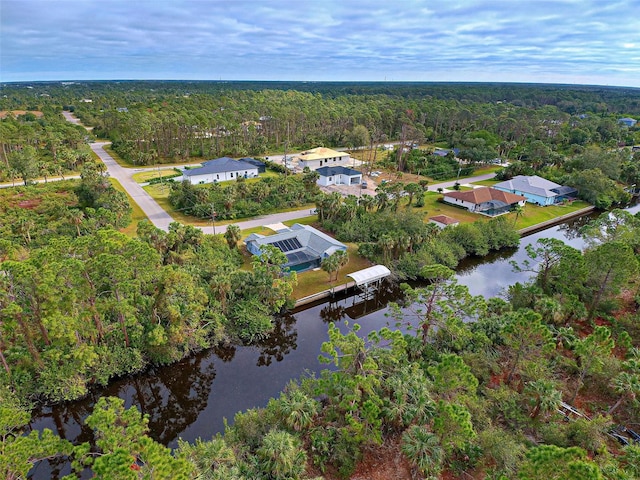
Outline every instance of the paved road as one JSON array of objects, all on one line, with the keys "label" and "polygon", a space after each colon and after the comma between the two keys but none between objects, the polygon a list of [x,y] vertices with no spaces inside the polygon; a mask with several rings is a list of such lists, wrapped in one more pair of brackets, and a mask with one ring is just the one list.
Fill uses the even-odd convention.
[{"label": "paved road", "polygon": [[[140,171],[157,169],[157,167],[131,169],[121,167],[109,154],[104,148],[109,142],[97,142],[90,144],[92,149],[99,157],[105,165],[110,176],[117,180],[140,207],[154,225],[163,230],[167,231],[170,224],[174,219],[136,182],[132,178],[133,174]],[[313,215],[309,209],[264,216],[250,220],[236,223],[241,229],[245,229],[297,219]],[[75,124],[81,125],[80,121],[68,112],[63,112],[66,119]],[[217,225],[215,229],[216,234],[223,234],[226,230],[227,225]],[[213,234],[213,227],[199,227],[204,233]]]},{"label": "paved road", "polygon": [[136,182],[132,179],[133,171],[122,167],[104,150],[104,146],[109,142],[97,142],[90,144],[92,149],[99,157],[107,167],[107,171],[111,177],[119,181],[122,186],[140,207],[154,225],[163,230],[167,231],[169,226],[174,220],[165,210],[161,208],[155,200]]},{"label": "paved road", "polygon": [[[305,209],[256,217],[250,220],[245,221],[235,222],[233,224],[238,226],[242,230],[269,225],[302,218],[314,215],[313,209]],[[215,233],[218,234],[225,233],[227,225],[215,225]],[[198,227],[205,233],[209,234],[213,233],[213,227]]]},{"label": "paved road", "polygon": [[461,179],[448,181],[435,184],[429,184],[427,188],[431,191],[437,191],[438,188],[444,188],[442,189],[453,187],[457,183],[462,185],[475,182],[492,179],[497,175],[494,173],[485,174],[472,177],[462,178]]}]

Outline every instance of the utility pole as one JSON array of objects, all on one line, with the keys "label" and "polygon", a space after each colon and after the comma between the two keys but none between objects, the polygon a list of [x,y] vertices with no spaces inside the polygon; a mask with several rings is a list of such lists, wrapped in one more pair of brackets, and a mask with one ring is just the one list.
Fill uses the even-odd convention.
[{"label": "utility pole", "polygon": [[215,225],[215,214],[216,214],[215,210],[214,203],[211,203],[211,217],[213,232],[214,236],[216,234]]},{"label": "utility pole", "polygon": [[287,137],[284,144],[284,149],[283,164],[285,168],[285,178],[288,174],[288,167],[287,148],[289,140],[289,122],[287,122]]}]

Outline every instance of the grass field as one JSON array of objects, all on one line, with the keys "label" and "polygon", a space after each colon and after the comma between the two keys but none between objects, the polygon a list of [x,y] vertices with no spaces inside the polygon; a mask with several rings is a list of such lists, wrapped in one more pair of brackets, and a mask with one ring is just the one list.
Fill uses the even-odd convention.
[{"label": "grass field", "polygon": [[[530,204],[526,204],[524,208],[524,212],[517,220],[515,224],[516,228],[520,229],[535,225],[579,210],[590,206],[591,205],[583,201],[576,201],[565,205],[557,205],[542,207]],[[509,213],[509,217],[515,220],[515,213]]]},{"label": "grass field", "polygon": [[186,225],[201,226],[211,226],[211,221],[183,214],[183,213],[176,210],[171,206],[168,200],[169,191],[169,186],[165,184],[157,184],[153,185],[149,185],[142,187],[168,214],[172,216],[175,221]]},{"label": "grass field", "polygon": [[[143,189],[170,215],[178,222],[186,225],[201,226],[211,226],[211,221],[207,219],[202,219],[184,214],[174,209],[170,204],[168,200],[168,196],[171,188],[165,184],[144,185]],[[299,210],[310,209],[315,209],[315,204],[306,204],[294,207],[279,209],[275,211],[269,212],[269,214],[277,213],[281,213]],[[251,218],[239,219],[216,221],[216,225],[221,225],[236,224]]]},{"label": "grass field", "polygon": [[153,179],[162,178],[176,174],[177,172],[172,168],[161,167],[156,169],[136,173],[131,176],[133,180],[138,183],[144,183],[149,181]]}]

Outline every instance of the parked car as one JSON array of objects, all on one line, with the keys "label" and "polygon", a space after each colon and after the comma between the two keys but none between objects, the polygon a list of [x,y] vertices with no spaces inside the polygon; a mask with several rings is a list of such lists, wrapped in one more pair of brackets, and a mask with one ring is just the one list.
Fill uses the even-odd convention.
[{"label": "parked car", "polygon": [[363,181],[361,184],[361,188],[363,189],[367,189],[368,187],[368,185],[366,181]]}]

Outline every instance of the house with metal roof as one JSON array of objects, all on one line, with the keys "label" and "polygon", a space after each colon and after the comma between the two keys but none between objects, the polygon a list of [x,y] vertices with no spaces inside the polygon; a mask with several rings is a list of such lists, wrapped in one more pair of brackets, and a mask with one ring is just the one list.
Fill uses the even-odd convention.
[{"label": "house with metal roof", "polygon": [[628,118],[622,118],[618,120],[618,123],[621,123],[627,126],[628,127],[633,127],[636,125],[637,121],[636,119],[630,118],[626,117]]},{"label": "house with metal roof", "polygon": [[347,251],[347,246],[324,233],[308,225],[295,224],[289,228],[280,230],[274,235],[266,236],[259,234],[251,234],[245,240],[246,249],[253,255],[260,255],[262,245],[273,245],[284,253],[287,258],[287,262],[283,267],[299,272],[319,267],[323,259],[340,250]]},{"label": "house with metal roof", "polygon": [[322,167],[317,169],[319,176],[317,184],[322,186],[337,185],[358,185],[362,183],[362,172],[343,166],[338,166],[336,167]]},{"label": "house with metal roof", "polygon": [[311,170],[316,170],[322,167],[329,166],[346,166],[351,162],[351,158],[349,154],[345,152],[338,152],[338,151],[323,147],[319,147],[305,151],[293,157],[293,160],[297,162],[300,169],[307,167]]},{"label": "house with metal roof", "polygon": [[239,177],[250,178],[257,177],[259,172],[259,167],[245,161],[241,161],[226,157],[220,158],[203,162],[201,167],[183,171],[183,179],[188,181],[193,184],[200,184],[220,182],[230,180],[234,180]]},{"label": "house with metal roof", "polygon": [[560,185],[538,176],[532,176],[518,175],[509,180],[494,185],[493,188],[499,190],[525,196],[528,202],[539,205],[544,206],[556,204],[566,200],[576,198],[578,191],[574,188]]},{"label": "house with metal roof", "polygon": [[517,205],[524,206],[526,199],[524,196],[498,190],[488,187],[483,187],[470,190],[445,192],[443,195],[443,202],[466,209],[472,212],[490,216],[494,216],[510,212]]}]

